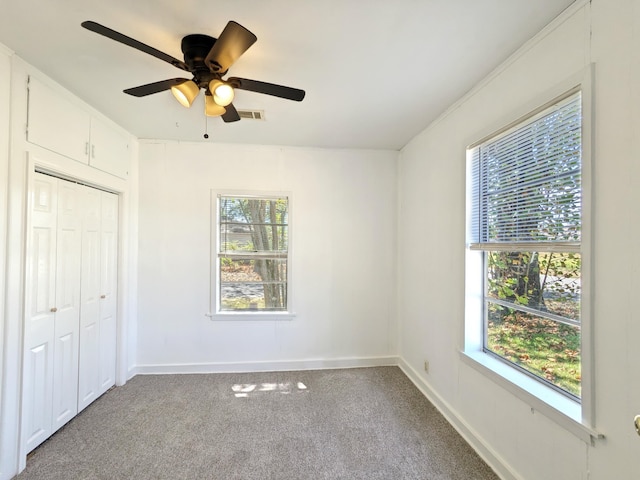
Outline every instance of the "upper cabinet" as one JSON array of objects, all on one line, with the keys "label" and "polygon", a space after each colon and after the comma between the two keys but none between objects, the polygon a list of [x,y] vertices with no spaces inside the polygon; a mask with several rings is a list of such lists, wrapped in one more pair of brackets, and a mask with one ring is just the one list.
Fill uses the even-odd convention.
[{"label": "upper cabinet", "polygon": [[119,177],[127,179],[130,160],[129,137],[117,129],[94,116],[70,100],[57,93],[33,76],[29,77],[27,141]]},{"label": "upper cabinet", "polygon": [[29,78],[28,116],[27,140],[33,143],[63,155],[88,164],[89,160],[90,115],[69,100],[57,94],[34,77]]},{"label": "upper cabinet", "polygon": [[125,179],[128,177],[129,163],[130,155],[128,141],[128,137],[95,117],[91,117],[90,140],[89,164],[96,168]]}]

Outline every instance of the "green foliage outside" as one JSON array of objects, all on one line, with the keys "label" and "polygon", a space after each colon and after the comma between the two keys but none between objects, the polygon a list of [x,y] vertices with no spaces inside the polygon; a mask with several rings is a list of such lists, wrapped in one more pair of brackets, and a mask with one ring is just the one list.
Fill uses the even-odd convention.
[{"label": "green foliage outside", "polygon": [[[557,320],[544,318],[544,313],[555,315],[568,322],[580,320],[580,275],[581,259],[578,253],[521,252],[487,252],[488,272],[488,311],[487,348],[528,371],[578,397],[581,391],[580,326],[567,324]],[[538,311],[540,315],[522,311],[523,307]],[[505,303],[492,303],[492,298]]]},{"label": "green foliage outside", "polygon": [[253,309],[261,310],[265,310],[265,303],[264,298],[253,299],[246,297],[239,298],[223,298],[221,302],[221,309],[234,311],[235,310],[255,310]]},{"label": "green foliage outside", "polygon": [[[580,398],[581,389],[580,328],[533,316],[516,310],[503,308],[507,313],[497,315],[489,313],[487,348],[528,371]],[[489,309],[502,309],[493,303]]]}]

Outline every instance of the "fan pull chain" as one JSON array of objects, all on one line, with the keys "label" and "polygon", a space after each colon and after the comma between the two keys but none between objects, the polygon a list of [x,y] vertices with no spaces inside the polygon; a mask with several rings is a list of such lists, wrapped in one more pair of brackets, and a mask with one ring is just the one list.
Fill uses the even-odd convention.
[{"label": "fan pull chain", "polygon": [[205,132],[203,136],[205,140],[209,138],[208,131],[208,118],[205,114]]}]

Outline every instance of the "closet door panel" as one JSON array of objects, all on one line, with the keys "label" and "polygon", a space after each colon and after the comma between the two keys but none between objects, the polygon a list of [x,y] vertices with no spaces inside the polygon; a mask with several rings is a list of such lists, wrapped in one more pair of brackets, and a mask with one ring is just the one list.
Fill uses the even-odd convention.
[{"label": "closet door panel", "polygon": [[56,256],[57,262],[55,287],[56,291],[56,305],[53,385],[53,428],[54,432],[77,414],[78,362],[80,305],[80,286],[81,204],[79,193],[81,187],[74,183],[58,179],[58,201],[57,234],[56,238],[57,248]]},{"label": "closet door panel", "polygon": [[82,326],[80,345],[80,359],[78,399],[78,411],[82,411],[99,396],[100,386],[99,378],[98,374],[99,370],[99,340],[98,321],[93,322]]},{"label": "closet door panel", "polygon": [[52,382],[51,367],[53,360],[53,350],[49,341],[30,347],[25,357],[25,383],[24,387],[26,424],[24,428],[26,436],[27,452],[31,451],[50,436],[52,432],[51,428],[52,408]]},{"label": "closet door panel", "polygon": [[100,345],[99,341],[100,297],[100,264],[101,260],[100,251],[101,191],[84,186],[82,194],[85,207],[83,219],[82,248],[82,272],[80,334],[78,406],[79,411],[83,409],[100,395]]},{"label": "closet door panel", "polygon": [[28,286],[26,294],[24,376],[24,402],[25,420],[23,430],[29,452],[52,434],[52,410],[55,310],[56,306],[55,291],[57,204],[57,180],[48,176],[37,174],[34,180],[31,200],[32,208],[32,221],[28,251]]},{"label": "closet door panel", "polygon": [[101,205],[101,282],[100,325],[99,329],[100,335],[100,393],[103,393],[115,384],[116,360],[116,346],[117,326],[116,322],[117,306],[117,264],[118,242],[118,195],[102,192]]},{"label": "closet door panel", "polygon": [[54,363],[54,373],[52,434],[75,416],[77,413],[77,385],[78,381],[77,372],[77,366],[78,352],[77,348],[78,342],[77,336],[70,333],[66,335],[57,335],[55,340]]}]

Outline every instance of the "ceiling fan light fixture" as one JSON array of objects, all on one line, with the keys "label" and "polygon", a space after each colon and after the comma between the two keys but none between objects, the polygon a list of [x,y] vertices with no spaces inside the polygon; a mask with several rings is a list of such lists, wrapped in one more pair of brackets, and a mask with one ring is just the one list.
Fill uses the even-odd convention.
[{"label": "ceiling fan light fixture", "polygon": [[215,102],[217,105],[225,107],[232,103],[234,96],[234,90],[232,86],[218,79],[213,79],[209,84],[209,90],[211,93]]},{"label": "ceiling fan light fixture", "polygon": [[171,91],[174,96],[180,104],[187,108],[190,107],[197,96],[200,90],[197,84],[191,80],[189,80],[184,82],[177,85],[171,87]]},{"label": "ceiling fan light fixture", "polygon": [[213,95],[205,95],[205,116],[218,116],[222,115],[226,113],[226,108],[216,103],[214,99]]},{"label": "ceiling fan light fixture", "polygon": [[192,75],[192,81],[185,78],[171,78],[126,89],[122,92],[135,97],[144,97],[171,89],[175,98],[186,108],[191,107],[201,89],[205,90],[205,115],[210,116],[221,116],[225,123],[237,122],[241,117],[233,104],[236,89],[250,91],[295,101],[302,101],[305,96],[305,90],[244,78],[232,77],[222,81],[222,77],[243,53],[256,42],[257,38],[252,32],[236,22],[229,21],[217,39],[208,35],[196,34],[188,34],[182,38],[181,45],[184,61],[178,59],[128,36],[93,21],[83,21],[81,27],[161,60]]}]

